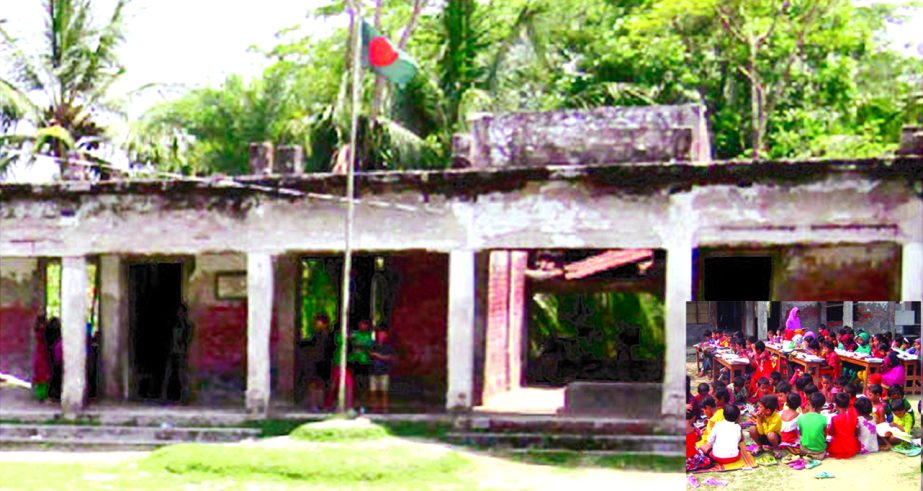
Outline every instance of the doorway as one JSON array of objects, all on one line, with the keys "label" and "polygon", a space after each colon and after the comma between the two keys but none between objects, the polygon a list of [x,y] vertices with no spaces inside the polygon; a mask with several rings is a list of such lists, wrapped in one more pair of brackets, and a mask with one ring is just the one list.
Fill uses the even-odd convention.
[{"label": "doorway", "polygon": [[747,332],[745,325],[745,303],[733,301],[718,301],[716,305],[717,326],[719,330],[735,332],[738,331]]},{"label": "doorway", "polygon": [[[146,263],[129,265],[130,311],[129,315],[130,359],[130,385],[132,397],[136,399],[160,399],[163,379],[170,348],[172,326],[176,319],[177,309],[182,300],[182,262],[170,263]],[[175,378],[167,389],[167,398],[171,400],[179,400],[179,387]]]},{"label": "doorway", "polygon": [[772,258],[768,256],[751,256],[741,257],[709,257],[704,260],[704,300],[709,301],[734,300],[749,301],[765,301],[770,300],[770,296],[772,272]]},{"label": "doorway", "polygon": [[782,329],[786,326],[782,325],[783,318],[782,320],[781,306],[778,302],[770,302],[770,309],[769,316],[767,321],[768,323],[769,329]]}]

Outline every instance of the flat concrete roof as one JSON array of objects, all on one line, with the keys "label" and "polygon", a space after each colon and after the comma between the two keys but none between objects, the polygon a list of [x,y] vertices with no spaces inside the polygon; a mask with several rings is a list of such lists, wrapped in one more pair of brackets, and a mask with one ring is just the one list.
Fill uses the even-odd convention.
[{"label": "flat concrete roof", "polygon": [[[683,191],[694,186],[723,185],[749,186],[753,184],[790,185],[821,181],[830,177],[847,174],[872,180],[907,180],[909,185],[923,180],[923,155],[901,156],[861,159],[768,160],[764,161],[735,160],[704,163],[678,162],[620,163],[578,166],[512,167],[481,169],[420,170],[365,172],[356,173],[358,194],[381,194],[399,192],[417,192],[424,195],[439,195],[463,199],[487,193],[517,191],[528,184],[552,181],[578,181],[594,187],[630,194],[646,194],[667,190],[671,192]],[[47,184],[15,183],[0,183],[0,201],[15,199],[54,199],[69,195],[96,194],[185,194],[192,193],[242,195],[270,192],[274,189],[289,189],[307,193],[345,195],[346,175],[313,173],[300,175],[255,176],[221,176],[179,179],[122,179],[96,182],[82,181],[63,181]],[[231,178],[241,184],[264,186],[265,190],[221,184]]]}]

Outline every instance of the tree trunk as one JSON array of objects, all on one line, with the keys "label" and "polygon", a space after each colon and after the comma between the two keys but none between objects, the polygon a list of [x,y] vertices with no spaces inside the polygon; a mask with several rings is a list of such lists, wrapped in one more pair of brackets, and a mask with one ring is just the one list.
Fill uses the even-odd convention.
[{"label": "tree trunk", "polygon": [[757,47],[751,42],[750,56],[748,64],[749,76],[751,88],[751,133],[752,157],[755,161],[761,157],[763,135],[761,131],[761,121],[763,117],[762,96],[762,82],[759,75],[756,70],[756,52]]}]

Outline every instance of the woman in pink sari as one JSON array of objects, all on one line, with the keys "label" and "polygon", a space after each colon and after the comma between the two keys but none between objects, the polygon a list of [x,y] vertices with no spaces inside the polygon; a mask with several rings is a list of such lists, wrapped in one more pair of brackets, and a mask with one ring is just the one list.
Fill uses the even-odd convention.
[{"label": "woman in pink sari", "polygon": [[892,351],[888,353],[887,357],[881,368],[881,384],[886,387],[895,386],[904,387],[906,380],[906,373],[903,364],[896,353]]},{"label": "woman in pink sari", "polygon": [[794,331],[801,329],[801,323],[798,317],[798,307],[793,307],[790,311],[787,318],[786,323],[786,327],[783,336],[783,340],[787,341],[792,339],[796,333]]}]

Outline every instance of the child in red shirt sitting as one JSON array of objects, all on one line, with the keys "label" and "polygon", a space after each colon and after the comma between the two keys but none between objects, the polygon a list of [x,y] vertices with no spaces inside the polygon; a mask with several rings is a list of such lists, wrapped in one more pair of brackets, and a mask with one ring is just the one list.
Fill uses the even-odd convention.
[{"label": "child in red shirt sitting", "polygon": [[771,395],[770,384],[768,379],[764,377],[761,377],[756,380],[756,389],[750,398],[749,403],[755,404],[759,402],[763,396]]},{"label": "child in red shirt sitting", "polygon": [[711,459],[701,450],[695,446],[701,437],[701,431],[693,425],[696,416],[695,411],[690,411],[686,410],[686,471],[692,471],[709,467],[712,465]]},{"label": "child in red shirt sitting", "polygon": [[847,459],[853,457],[859,452],[860,448],[859,442],[857,437],[858,419],[857,415],[854,410],[851,413],[849,406],[849,395],[845,393],[839,393],[834,398],[837,410],[837,414],[831,419],[828,428],[828,435],[832,438],[828,447],[828,456],[839,459]]},{"label": "child in red shirt sitting", "polygon": [[841,374],[841,365],[839,357],[835,351],[836,346],[831,342],[825,342],[823,345],[823,355],[826,367],[832,368],[833,377],[839,377]]}]

